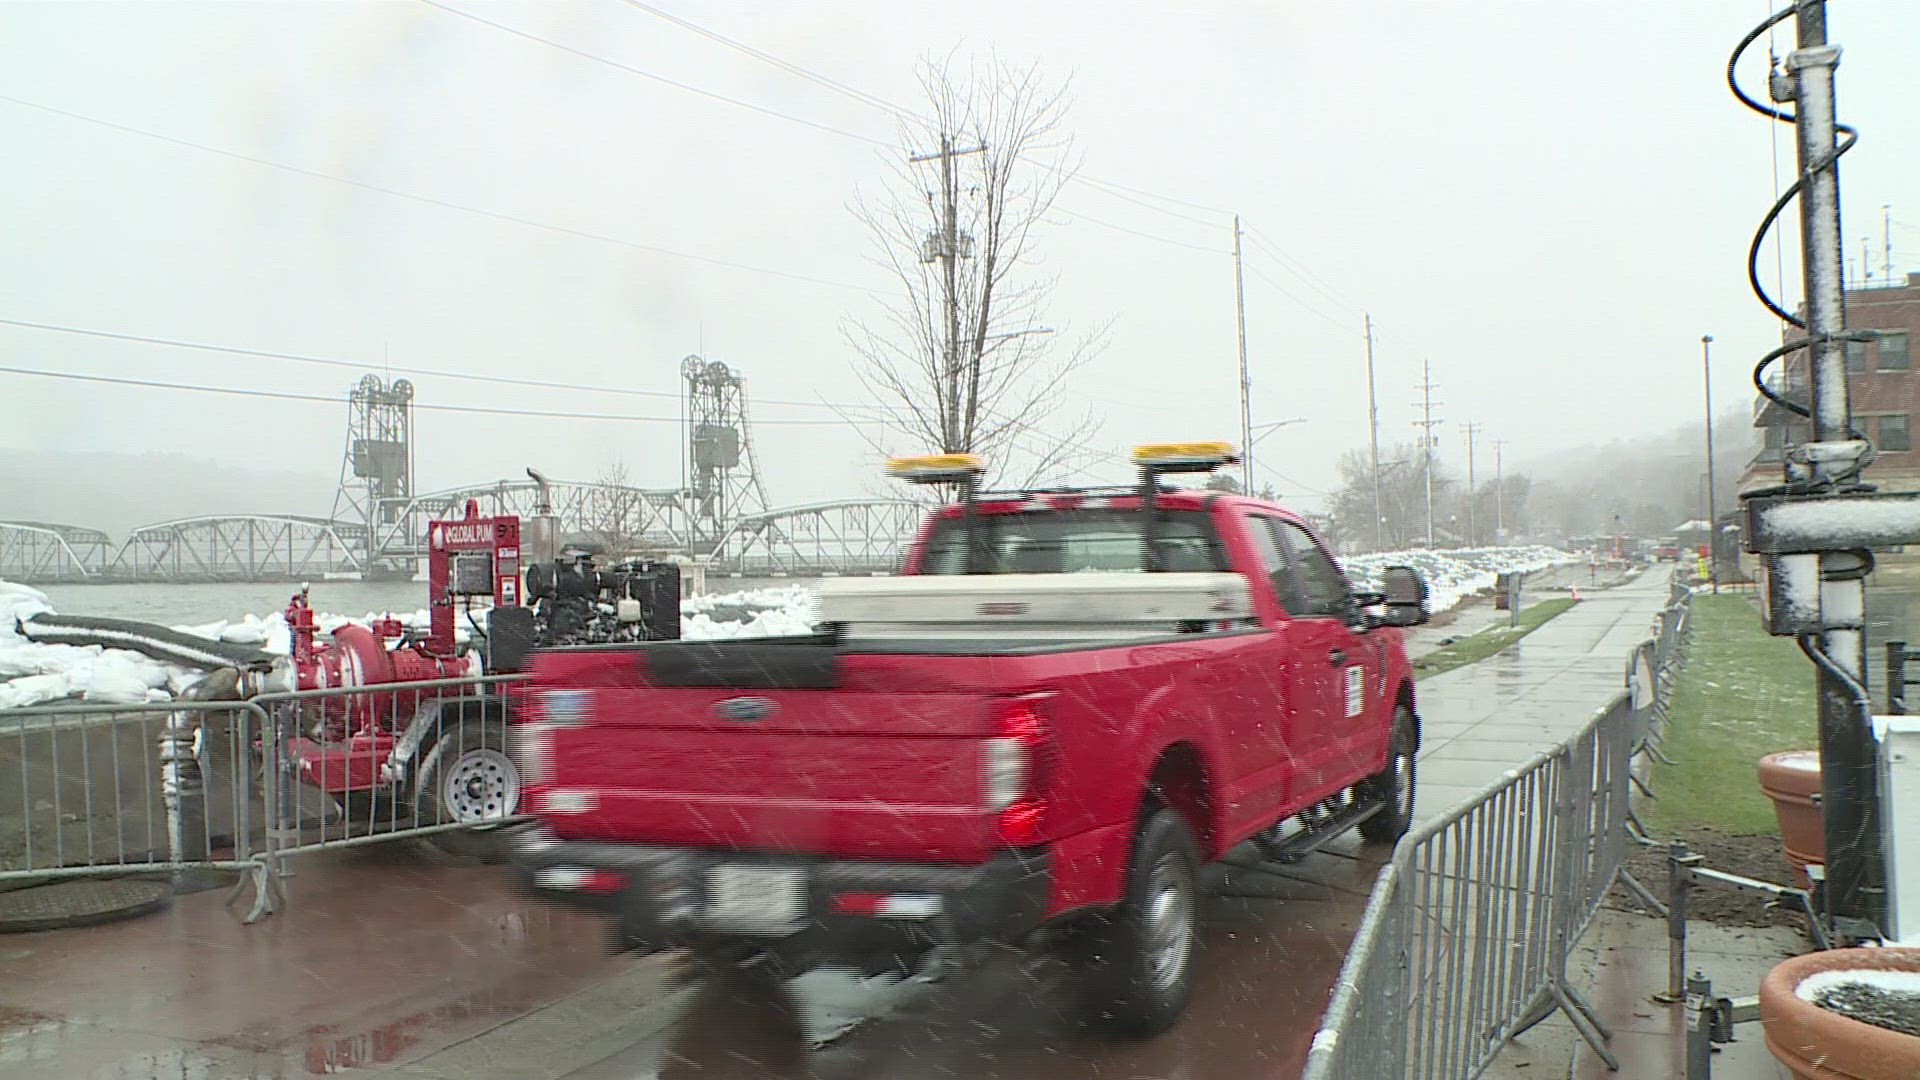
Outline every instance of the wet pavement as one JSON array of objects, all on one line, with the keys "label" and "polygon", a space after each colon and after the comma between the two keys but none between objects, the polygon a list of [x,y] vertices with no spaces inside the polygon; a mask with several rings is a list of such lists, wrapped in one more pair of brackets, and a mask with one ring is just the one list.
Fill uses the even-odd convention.
[{"label": "wet pavement", "polygon": [[1581,601],[1505,651],[1480,662],[1421,680],[1416,691],[1422,722],[1422,748],[1419,758],[1417,816],[1429,820],[1466,800],[1510,770],[1577,732],[1622,689],[1630,651],[1652,634],[1652,623],[1668,598],[1669,575],[1657,567],[1609,590],[1583,592]]},{"label": "wet pavement", "polygon": [[1193,1013],[1174,1033],[1146,1043],[1106,1043],[1084,1023],[1065,964],[1042,956],[1001,952],[941,979],[898,985],[825,971],[781,987],[700,976],[678,955],[609,957],[601,919],[517,897],[496,869],[424,867],[400,846],[318,856],[300,863],[285,910],[254,928],[241,926],[214,892],[182,897],[163,914],[111,926],[0,937],[0,1078],[297,1077],[366,1070],[442,1080],[650,1077],[862,1077],[1295,1076],[1385,851],[1346,838],[1294,867],[1215,870],[1218,893],[1205,907]]},{"label": "wet pavement", "polygon": [[[1295,866],[1216,870],[1218,895],[1204,905],[1195,997],[1189,1015],[1170,1033],[1146,1042],[1110,1043],[1084,1023],[1066,965],[1042,955],[996,952],[937,979],[899,983],[824,972],[776,988],[699,975],[677,955],[609,956],[601,918],[519,898],[500,869],[428,867],[402,845],[314,856],[298,862],[285,909],[255,927],[241,926],[217,892],[183,896],[165,913],[118,925],[0,937],[0,1077],[291,1077],[374,1070],[426,1080],[792,1077],[1165,1077],[1295,1077],[1385,851],[1346,837]],[[1626,657],[1666,598],[1664,572],[1593,595],[1504,654],[1421,683],[1425,731],[1418,808],[1428,818],[1580,727],[1621,686]]]},{"label": "wet pavement", "polygon": [[[1676,1080],[1685,1075],[1686,1017],[1682,1006],[1656,1003],[1650,996],[1664,989],[1669,975],[1665,920],[1636,912],[1603,909],[1570,961],[1570,976],[1613,1034],[1607,1045],[1621,1065],[1615,1073],[1583,1043],[1563,1015],[1556,1014],[1505,1047],[1486,1074],[1487,1080],[1607,1080],[1633,1078]],[[1715,996],[1739,997],[1754,994],[1766,972],[1781,960],[1811,948],[1803,932],[1785,928],[1749,928],[1690,921],[1687,965],[1710,975]],[[1713,1075],[1728,1080],[1791,1080],[1791,1074],[1767,1052],[1758,1022],[1736,1025],[1734,1042],[1719,1047],[1713,1055]]]}]

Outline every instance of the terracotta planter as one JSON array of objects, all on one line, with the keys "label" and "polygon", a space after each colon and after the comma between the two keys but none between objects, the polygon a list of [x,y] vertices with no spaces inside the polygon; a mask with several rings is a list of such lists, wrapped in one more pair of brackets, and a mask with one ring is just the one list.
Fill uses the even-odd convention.
[{"label": "terracotta planter", "polygon": [[1878,970],[1920,972],[1920,948],[1839,949],[1796,957],[1774,967],[1760,985],[1760,1008],[1766,1044],[1772,1055],[1802,1080],[1910,1080],[1920,1076],[1920,1038],[1854,1020],[1797,997],[1796,988],[1809,976],[1823,971]]},{"label": "terracotta planter", "polygon": [[1824,828],[1818,797],[1821,791],[1821,777],[1817,750],[1779,752],[1762,758],[1758,763],[1759,785],[1773,803],[1787,860],[1792,866],[1796,884],[1803,889],[1811,886],[1805,869],[1809,863],[1824,864]]}]

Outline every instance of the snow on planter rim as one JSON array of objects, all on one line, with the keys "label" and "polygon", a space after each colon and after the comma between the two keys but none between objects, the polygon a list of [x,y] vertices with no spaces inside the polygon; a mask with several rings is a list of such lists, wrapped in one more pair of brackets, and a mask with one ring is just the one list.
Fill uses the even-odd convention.
[{"label": "snow on planter rim", "polygon": [[1920,971],[1909,971],[1880,969],[1821,970],[1808,976],[1795,987],[1795,994],[1802,1000],[1812,1003],[1821,992],[1849,984],[1863,985],[1898,994],[1920,997]]}]

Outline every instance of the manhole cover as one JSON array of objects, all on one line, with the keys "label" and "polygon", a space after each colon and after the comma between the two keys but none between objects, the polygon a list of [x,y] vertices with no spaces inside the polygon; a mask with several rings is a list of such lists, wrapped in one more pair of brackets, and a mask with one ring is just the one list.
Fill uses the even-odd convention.
[{"label": "manhole cover", "polygon": [[0,932],[24,932],[90,925],[138,916],[163,909],[172,901],[173,889],[169,882],[128,879],[83,878],[0,893]]}]

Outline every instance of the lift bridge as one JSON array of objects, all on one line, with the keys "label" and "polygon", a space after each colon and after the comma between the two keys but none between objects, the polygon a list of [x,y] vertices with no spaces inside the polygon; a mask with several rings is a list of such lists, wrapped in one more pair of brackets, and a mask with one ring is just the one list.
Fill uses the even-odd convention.
[{"label": "lift bridge", "polygon": [[[0,579],[28,583],[96,581],[195,582],[410,578],[422,567],[428,521],[463,516],[470,502],[484,515],[533,516],[542,510],[542,489],[529,479],[417,493],[413,412],[415,391],[410,381],[368,374],[349,391],[346,439],[333,509],[329,517],[253,514],[189,517],[139,527],[118,544],[96,529],[34,521],[0,522]],[[641,488],[608,477],[599,482],[553,481],[545,489],[563,541],[615,556],[677,557],[704,563],[711,574],[751,577],[797,577],[890,572],[899,562],[927,507],[905,499],[854,499],[769,509],[755,460],[744,377],[721,362],[690,355],[681,362],[683,449],[680,482],[673,488]]]},{"label": "lift bridge", "polygon": [[[448,490],[412,498],[393,522],[369,532],[364,524],[315,517],[248,515],[191,517],[142,526],[118,544],[98,530],[40,522],[0,521],[0,580],[31,584],[97,582],[289,582],[352,578],[411,577],[425,552],[426,521],[462,515],[470,499],[486,514],[532,515],[540,498],[534,483],[518,482]],[[705,537],[686,513],[686,493],[556,480],[549,486],[563,541],[612,553],[685,558],[706,564],[710,574],[749,577],[811,577],[892,572],[902,557],[928,507],[906,500],[858,499],[816,503],[747,514],[725,524],[717,537]]]}]

